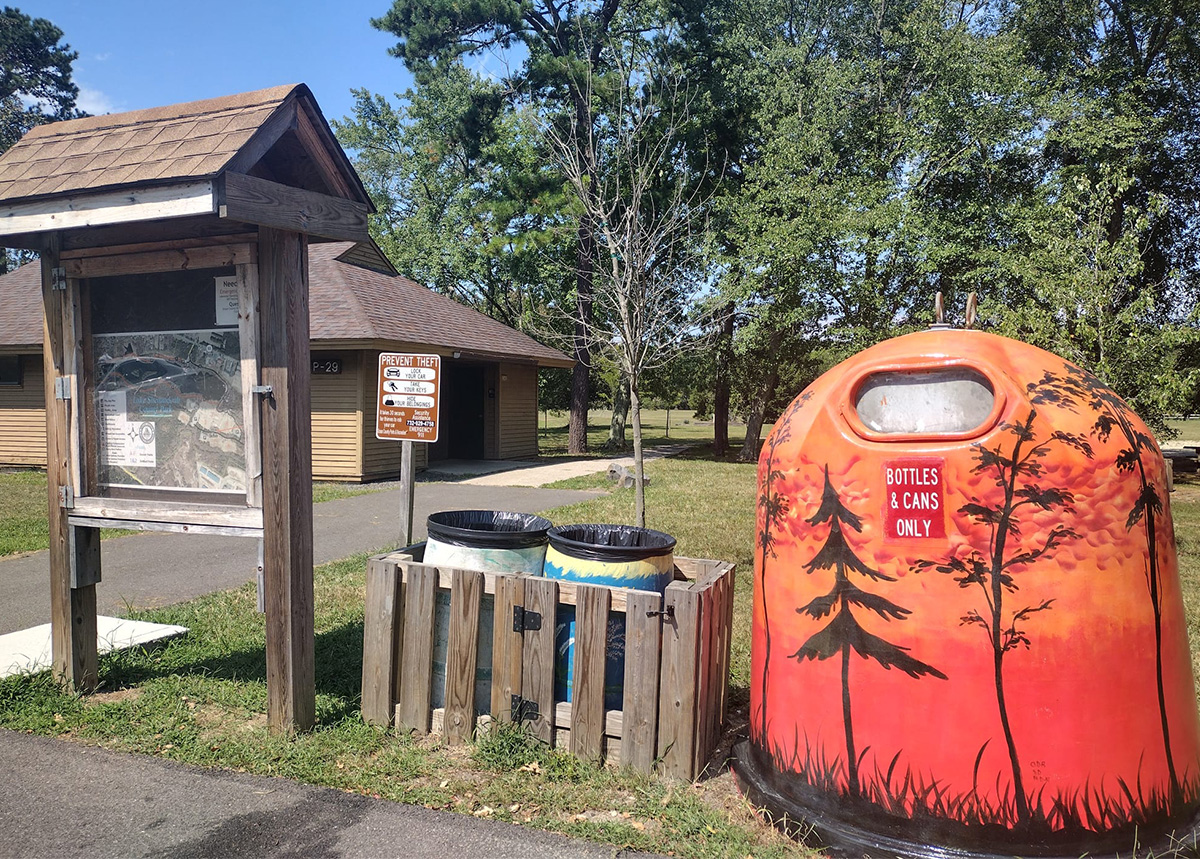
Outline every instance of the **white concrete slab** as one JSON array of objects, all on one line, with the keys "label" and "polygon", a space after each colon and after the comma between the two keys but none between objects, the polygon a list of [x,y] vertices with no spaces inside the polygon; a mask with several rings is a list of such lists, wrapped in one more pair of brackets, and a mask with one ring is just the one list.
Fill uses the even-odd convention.
[{"label": "white concrete slab", "polygon": [[[50,623],[0,636],[0,678],[23,673],[34,673],[48,669],[52,666],[51,633]],[[113,650],[127,649],[179,636],[189,632],[186,627],[153,623],[103,616],[97,618],[98,653],[103,654]]]}]

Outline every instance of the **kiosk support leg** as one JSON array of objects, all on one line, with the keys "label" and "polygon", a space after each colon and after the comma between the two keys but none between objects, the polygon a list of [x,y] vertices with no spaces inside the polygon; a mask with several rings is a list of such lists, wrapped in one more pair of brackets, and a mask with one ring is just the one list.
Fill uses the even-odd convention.
[{"label": "kiosk support leg", "polygon": [[[70,500],[73,496],[72,461],[80,453],[71,449],[71,409],[80,407],[73,399],[61,397],[55,380],[68,377],[68,354],[74,354],[78,337],[74,324],[73,290],[69,290],[59,268],[57,239],[41,256],[42,287],[44,310],[44,368],[46,413],[50,586],[53,671],[60,680],[78,692],[91,692],[98,683],[95,581],[99,578],[99,540],[95,529],[78,529],[81,533],[74,535],[68,521]],[[69,386],[77,394],[79,385]]]},{"label": "kiosk support leg", "polygon": [[302,234],[261,227],[259,233],[259,261],[261,369],[262,383],[271,387],[271,394],[261,401],[264,536],[263,551],[269,727],[277,731],[303,731],[312,728],[315,719],[311,409],[307,243]]}]

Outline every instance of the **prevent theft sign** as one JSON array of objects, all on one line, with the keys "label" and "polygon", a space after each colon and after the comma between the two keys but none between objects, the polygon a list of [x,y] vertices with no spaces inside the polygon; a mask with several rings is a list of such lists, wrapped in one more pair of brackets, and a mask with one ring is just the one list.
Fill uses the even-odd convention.
[{"label": "prevent theft sign", "polygon": [[379,359],[377,403],[376,438],[383,440],[397,440],[432,443],[437,441],[440,385],[440,355],[381,353]]}]

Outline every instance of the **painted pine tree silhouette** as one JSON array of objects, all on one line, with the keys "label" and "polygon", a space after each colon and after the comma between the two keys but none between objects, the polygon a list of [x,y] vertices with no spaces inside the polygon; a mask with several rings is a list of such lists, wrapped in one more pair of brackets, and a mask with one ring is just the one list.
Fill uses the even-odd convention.
[{"label": "painted pine tree silhouette", "polygon": [[1107,443],[1115,431],[1126,444],[1117,454],[1116,465],[1120,472],[1136,472],[1140,485],[1137,497],[1127,516],[1126,529],[1131,530],[1141,523],[1144,529],[1147,543],[1147,584],[1154,621],[1157,698],[1172,801],[1177,808],[1183,799],[1182,785],[1175,768],[1165,696],[1162,656],[1162,584],[1157,540],[1158,520],[1164,509],[1158,486],[1149,476],[1143,454],[1157,454],[1158,447],[1154,439],[1134,426],[1134,412],[1117,394],[1094,375],[1074,365],[1068,365],[1062,376],[1046,371],[1042,379],[1028,386],[1033,403],[1048,402],[1073,410],[1081,402],[1098,414],[1092,430],[1101,443]]},{"label": "painted pine tree silhouette", "polygon": [[1037,412],[1032,408],[1024,421],[999,425],[1006,438],[992,447],[976,444],[974,474],[990,477],[994,487],[984,498],[974,497],[957,512],[987,526],[990,536],[986,552],[974,549],[965,557],[953,557],[943,561],[920,560],[914,564],[914,571],[932,568],[952,576],[961,588],[979,588],[985,600],[982,610],[973,609],[961,618],[961,624],[979,627],[986,635],[992,654],[993,674],[998,710],[1012,771],[1017,823],[1028,824],[1032,816],[1005,696],[1004,660],[1007,654],[1018,648],[1030,649],[1031,641],[1024,627],[1032,616],[1051,609],[1054,598],[1044,599],[1013,609],[1007,604],[1020,590],[1016,574],[1028,570],[1066,541],[1081,536],[1068,526],[1056,525],[1043,536],[1032,538],[1033,545],[1028,545],[1022,530],[1022,514],[1036,510],[1072,513],[1073,494],[1064,487],[1043,487],[1036,481],[1044,475],[1042,460],[1055,444],[1069,446],[1092,458],[1092,448],[1082,437],[1056,430],[1040,442],[1033,431]]},{"label": "painted pine tree silhouette", "polygon": [[799,661],[841,658],[841,687],[847,761],[848,793],[859,797],[858,758],[854,738],[850,689],[850,656],[853,651],[864,659],[871,659],[886,669],[897,668],[914,678],[930,675],[944,680],[947,676],[937,669],[907,654],[908,648],[890,643],[864,629],[855,616],[855,610],[867,610],[888,621],[905,619],[912,612],[881,596],[865,591],[851,581],[850,574],[854,573],[876,582],[893,582],[897,579],[870,568],[857,557],[846,541],[845,527],[861,533],[861,519],[845,507],[831,483],[827,465],[820,508],[807,522],[815,527],[829,522],[829,534],[824,545],[805,567],[809,574],[819,570],[834,570],[834,582],[830,591],[795,610],[816,620],[831,617],[829,623],[813,635],[791,656]]},{"label": "painted pine tree silhouette", "polygon": [[763,487],[758,502],[763,511],[762,526],[758,536],[758,544],[761,551],[759,591],[763,608],[764,654],[761,681],[761,702],[758,726],[758,732],[765,749],[768,721],[768,708],[767,697],[770,675],[771,639],[769,604],[766,594],[766,586],[768,558],[775,559],[776,527],[781,524],[790,509],[788,497],[779,495],[774,484],[783,474],[776,466],[777,448],[791,437],[791,420],[799,410],[812,396],[811,391],[806,391],[789,405],[777,423],[766,444],[767,455],[760,468],[760,483]]}]

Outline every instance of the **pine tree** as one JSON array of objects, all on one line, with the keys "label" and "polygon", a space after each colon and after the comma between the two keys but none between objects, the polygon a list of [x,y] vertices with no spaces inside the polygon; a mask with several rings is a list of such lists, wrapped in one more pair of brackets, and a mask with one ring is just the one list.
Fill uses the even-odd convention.
[{"label": "pine tree", "polygon": [[864,591],[850,580],[849,573],[856,573],[871,580],[892,582],[897,579],[870,568],[856,556],[846,541],[844,527],[862,532],[861,519],[846,508],[831,483],[826,465],[821,506],[807,524],[815,526],[830,522],[830,531],[825,544],[805,567],[809,574],[819,570],[833,570],[835,574],[833,587],[828,593],[814,599],[796,611],[818,620],[832,615],[830,622],[806,641],[792,656],[798,660],[826,660],[841,655],[841,684],[847,758],[848,792],[853,796],[859,796],[858,763],[854,739],[849,678],[851,650],[865,659],[872,659],[886,669],[897,668],[915,679],[927,675],[947,679],[941,671],[907,654],[908,648],[890,643],[864,629],[855,616],[853,609],[867,609],[887,621],[904,619],[912,612],[883,597]]}]

